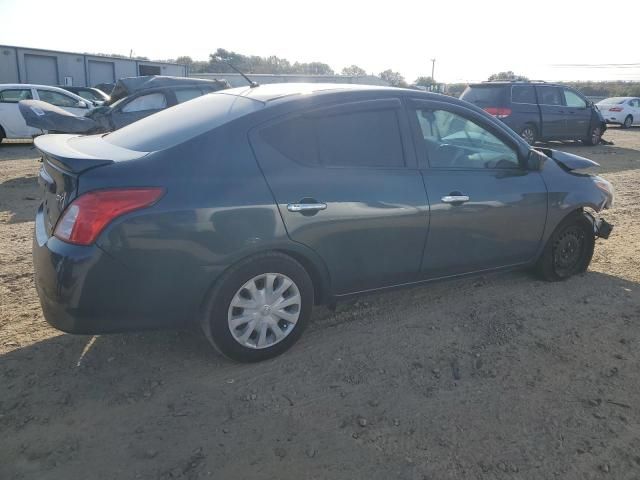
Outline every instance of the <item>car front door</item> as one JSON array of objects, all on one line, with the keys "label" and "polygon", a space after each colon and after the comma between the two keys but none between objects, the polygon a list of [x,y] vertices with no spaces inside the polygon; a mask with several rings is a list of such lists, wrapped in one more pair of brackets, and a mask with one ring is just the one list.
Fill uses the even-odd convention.
[{"label": "car front door", "polygon": [[561,139],[567,137],[566,109],[564,105],[562,90],[558,87],[552,86],[536,85],[536,92],[541,114],[541,123],[542,137],[546,139]]},{"label": "car front door", "polygon": [[510,137],[492,125],[482,116],[465,108],[441,102],[419,100],[410,102],[409,119],[413,126],[416,149],[431,208],[429,232],[422,264],[423,274],[429,278],[437,278],[521,264],[531,261],[535,256],[540,245],[547,213],[547,190],[539,172],[526,170],[519,156],[518,147]]},{"label": "car front door", "polygon": [[162,92],[154,92],[141,95],[126,101],[113,110],[111,119],[115,129],[118,129],[166,108],[168,104],[166,95]]},{"label": "car front door", "polygon": [[290,239],[312,248],[324,261],[330,274],[333,292],[338,295],[413,281],[418,277],[429,220],[429,209],[422,178],[416,164],[406,117],[399,98],[390,98],[335,105],[294,114],[254,130],[250,136],[254,150],[277,203]]},{"label": "car front door", "polygon": [[31,88],[9,88],[0,91],[0,125],[4,130],[7,138],[29,138],[42,132],[38,129],[27,126],[23,116],[20,112],[18,102],[22,100],[28,100],[33,98],[33,93]]},{"label": "car front door", "polygon": [[631,106],[631,110],[633,118],[633,125],[640,125],[640,99],[635,98],[629,101],[629,105]]},{"label": "car front door", "polygon": [[82,117],[89,109],[89,102],[85,101],[84,100],[82,105],[78,99],[56,91],[38,88],[36,90],[39,100],[46,102],[59,107],[69,112]]},{"label": "car front door", "polygon": [[567,116],[566,117],[567,126],[566,130],[569,138],[578,139],[588,138],[592,115],[592,111],[589,107],[586,99],[576,92],[568,88],[563,88],[563,93]]}]

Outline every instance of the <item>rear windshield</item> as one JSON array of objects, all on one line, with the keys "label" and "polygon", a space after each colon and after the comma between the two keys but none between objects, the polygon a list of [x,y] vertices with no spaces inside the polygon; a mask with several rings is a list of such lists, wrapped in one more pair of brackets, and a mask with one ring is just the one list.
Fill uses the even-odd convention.
[{"label": "rear windshield", "polygon": [[505,92],[509,89],[503,85],[498,86],[482,85],[471,85],[464,91],[460,98],[463,100],[482,106],[500,106],[504,105],[506,98]]},{"label": "rear windshield", "polygon": [[263,107],[263,103],[253,99],[220,93],[212,93],[161,111],[106,135],[104,140],[115,145],[131,150],[143,152],[150,152],[164,149],[177,145],[230,121],[259,109]]},{"label": "rear windshield", "polygon": [[613,98],[607,98],[597,103],[599,104],[622,104],[627,99],[623,97],[611,97]]}]

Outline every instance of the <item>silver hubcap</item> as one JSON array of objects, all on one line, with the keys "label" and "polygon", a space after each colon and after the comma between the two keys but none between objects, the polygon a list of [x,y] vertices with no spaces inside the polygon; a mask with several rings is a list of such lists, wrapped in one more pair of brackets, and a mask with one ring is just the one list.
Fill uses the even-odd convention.
[{"label": "silver hubcap", "polygon": [[295,283],[287,276],[279,273],[266,273],[257,276],[248,281],[237,291],[232,300],[228,312],[228,325],[231,333],[235,340],[245,347],[257,349],[268,348],[280,342],[292,332],[298,320],[301,310],[301,298],[299,290]]},{"label": "silver hubcap", "polygon": [[521,135],[527,143],[532,144],[534,143],[535,137],[533,130],[529,128],[525,128],[522,132]]},{"label": "silver hubcap", "polygon": [[595,128],[593,131],[592,138],[592,142],[595,144],[599,143],[600,135],[600,130],[599,128]]}]

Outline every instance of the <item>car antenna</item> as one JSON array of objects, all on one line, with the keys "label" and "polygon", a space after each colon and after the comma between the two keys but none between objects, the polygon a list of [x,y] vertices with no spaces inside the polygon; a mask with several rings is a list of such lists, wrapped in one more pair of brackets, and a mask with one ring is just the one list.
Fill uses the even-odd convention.
[{"label": "car antenna", "polygon": [[232,64],[228,62],[223,62],[225,63],[231,68],[242,76],[248,83],[251,89],[259,86],[258,82],[253,81],[245,74],[239,69]]}]

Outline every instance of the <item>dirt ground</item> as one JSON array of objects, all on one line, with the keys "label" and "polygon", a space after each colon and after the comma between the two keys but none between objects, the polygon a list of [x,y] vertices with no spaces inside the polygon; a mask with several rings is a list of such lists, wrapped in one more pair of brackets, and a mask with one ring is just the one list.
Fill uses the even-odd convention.
[{"label": "dirt ground", "polygon": [[640,128],[624,131],[613,126],[604,136],[616,145],[590,148],[567,144],[556,147],[588,156],[602,164],[601,171],[617,188],[616,206],[605,217],[616,226],[609,241],[598,240],[590,272],[562,283],[543,283],[523,271],[441,283],[369,297],[339,307],[336,313],[317,308],[310,328],[291,351],[276,359],[256,365],[239,365],[219,357],[197,333],[165,332],[91,337],[62,334],[44,323],[34,287],[30,252],[34,213],[39,201],[37,152],[28,144],[2,144],[0,157],[0,479],[360,479],[640,479]]}]

